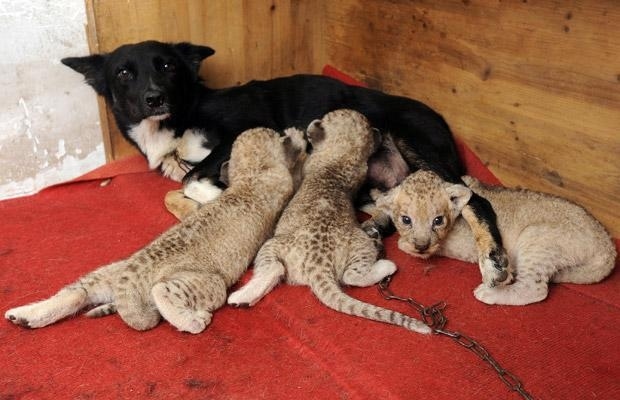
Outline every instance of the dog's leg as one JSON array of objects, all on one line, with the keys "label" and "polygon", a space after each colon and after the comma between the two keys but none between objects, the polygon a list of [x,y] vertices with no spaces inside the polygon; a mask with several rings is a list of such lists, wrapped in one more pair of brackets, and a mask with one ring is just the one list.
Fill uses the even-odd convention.
[{"label": "dog's leg", "polygon": [[483,278],[483,283],[489,286],[503,285],[512,282],[512,268],[502,243],[502,239],[496,224],[496,216],[490,203],[485,199],[474,193],[468,203],[462,211],[462,216],[469,225],[471,229],[475,239],[478,251],[479,266],[481,270]]},{"label": "dog's leg", "polygon": [[212,201],[219,197],[224,190],[213,183],[211,179],[205,177],[205,179],[193,181],[189,182],[184,188],[183,192],[184,196],[200,204],[204,204],[208,202]]},{"label": "dog's leg", "polygon": [[218,184],[222,166],[226,162],[230,156],[233,141],[230,140],[217,145],[209,155],[195,166],[183,179],[185,196],[196,201],[201,204],[214,200],[222,193],[222,189]]}]

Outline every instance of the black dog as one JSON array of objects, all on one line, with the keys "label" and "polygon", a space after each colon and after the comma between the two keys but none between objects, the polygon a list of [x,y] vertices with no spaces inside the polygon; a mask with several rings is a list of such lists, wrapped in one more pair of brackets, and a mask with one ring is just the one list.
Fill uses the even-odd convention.
[{"label": "black dog", "polygon": [[[229,157],[233,141],[245,129],[261,126],[281,131],[289,127],[306,128],[310,122],[337,108],[351,108],[364,114],[384,135],[383,145],[369,162],[369,175],[363,194],[370,188],[388,189],[396,185],[409,173],[421,168],[433,170],[449,181],[459,182],[464,170],[458,156],[450,129],[442,117],[424,104],[408,98],[394,96],[366,88],[350,86],[328,77],[309,75],[300,75],[263,81],[253,81],[241,86],[215,90],[204,87],[198,75],[201,61],[215,53],[212,48],[184,43],[170,44],[149,41],[123,46],[108,54],[62,59],[63,63],[84,75],[87,83],[106,99],[114,114],[121,132],[145,154],[152,168],[160,167],[165,176],[186,182],[185,194],[201,203],[219,196],[218,180],[221,166]],[[487,201],[479,197],[472,197],[467,215],[479,245],[481,268],[495,268],[498,283],[507,278],[507,260],[495,222],[495,214]],[[378,222],[380,228],[385,229],[386,218]]]}]

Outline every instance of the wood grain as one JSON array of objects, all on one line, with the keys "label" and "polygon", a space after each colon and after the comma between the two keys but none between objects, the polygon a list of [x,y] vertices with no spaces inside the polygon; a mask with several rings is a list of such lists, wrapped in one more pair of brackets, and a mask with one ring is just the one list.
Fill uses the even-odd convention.
[{"label": "wood grain", "polygon": [[326,2],[325,45],[328,62],[376,88],[420,99],[441,112],[458,136],[464,140],[507,186],[520,186],[561,195],[582,204],[605,224],[616,237],[620,235],[620,58],[620,3],[611,1],[372,1],[345,0],[337,2]]},{"label": "wood grain", "polygon": [[[201,74],[209,87],[223,87],[241,84],[253,79],[265,79],[297,73],[318,73],[324,63],[321,38],[323,3],[316,1],[282,0],[212,0],[208,1],[186,0],[86,0],[88,15],[88,34],[92,52],[108,52],[123,44],[152,39],[167,42],[189,41],[198,44],[208,45],[216,50],[216,54],[203,62]],[[116,159],[138,152],[122,136],[116,127],[113,116],[101,101],[102,125],[108,160]]]},{"label": "wood grain", "polygon": [[[217,53],[203,64],[202,75],[209,86],[221,87],[301,72],[319,72],[324,63],[329,63],[378,89],[419,99],[429,104],[443,114],[457,135],[464,140],[505,184],[558,194],[582,204],[604,223],[615,236],[620,236],[620,67],[620,4],[615,0],[479,0],[343,0],[337,1],[315,0],[171,0],[86,0],[89,10],[89,28],[92,51],[109,51],[122,44],[149,39],[168,41],[189,41],[214,47]],[[115,130],[114,118],[103,110],[106,145],[111,160],[136,151]]]}]

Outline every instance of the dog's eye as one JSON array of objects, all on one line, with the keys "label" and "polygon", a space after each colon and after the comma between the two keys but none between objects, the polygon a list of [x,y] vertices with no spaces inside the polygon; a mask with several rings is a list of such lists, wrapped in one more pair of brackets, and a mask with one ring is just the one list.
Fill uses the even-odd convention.
[{"label": "dog's eye", "polygon": [[403,224],[407,225],[411,225],[412,221],[410,217],[405,215],[404,215],[400,217]]},{"label": "dog's eye", "polygon": [[176,66],[174,63],[168,62],[163,64],[163,70],[166,72],[175,72],[176,70]]},{"label": "dog's eye", "polygon": [[434,227],[442,226],[444,224],[445,220],[443,216],[438,216],[434,218],[432,223]]},{"label": "dog's eye", "polygon": [[133,74],[129,69],[125,68],[121,68],[117,73],[117,77],[120,81],[125,82],[126,82],[133,79]]}]

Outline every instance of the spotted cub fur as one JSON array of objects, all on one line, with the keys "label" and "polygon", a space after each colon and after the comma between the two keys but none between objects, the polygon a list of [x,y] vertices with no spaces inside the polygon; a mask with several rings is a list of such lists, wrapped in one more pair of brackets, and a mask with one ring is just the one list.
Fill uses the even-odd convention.
[{"label": "spotted cub fur", "polygon": [[615,265],[616,249],[609,235],[601,224],[581,207],[564,199],[547,194],[530,191],[487,186],[472,177],[462,177],[467,186],[445,182],[432,171],[418,171],[405,179],[400,185],[384,195],[374,193],[378,206],[390,214],[400,235],[399,248],[407,253],[424,258],[437,254],[472,262],[477,262],[476,245],[470,228],[460,215],[461,211],[473,192],[489,200],[497,214],[497,223],[514,270],[514,281],[511,285],[491,287],[482,283],[473,293],[477,299],[488,304],[524,305],[544,300],[548,293],[548,282],[595,283],[609,275]]},{"label": "spotted cub fur", "polygon": [[276,228],[275,236],[261,248],[255,260],[254,273],[250,281],[243,287],[229,296],[228,303],[234,305],[254,305],[285,277],[290,284],[308,285],[321,302],[332,309],[348,314],[402,326],[417,332],[429,333],[430,329],[421,322],[402,314],[359,301],[344,293],[339,283],[358,286],[370,286],[395,272],[396,266],[389,260],[377,260],[379,250],[374,240],[363,231],[357,221],[352,198],[366,177],[368,159],[379,143],[380,135],[370,127],[365,117],[351,110],[337,110],[310,124],[307,135],[313,149],[304,166],[304,177],[300,188],[285,210]]},{"label": "spotted cub fur", "polygon": [[161,316],[182,332],[200,333],[210,322],[214,311],[225,304],[228,288],[238,280],[252,260],[262,243],[272,235],[278,216],[294,192],[294,178],[290,173],[305,157],[305,142],[302,131],[291,130],[283,137],[271,130],[259,128],[243,132],[234,143],[229,167],[230,185],[220,197],[186,216],[184,220],[164,233],[150,244],[127,259],[100,268],[61,290],[49,299],[8,310],[4,316],[15,324],[31,328],[43,327],[90,306],[103,304],[88,312],[87,316],[100,316],[117,311],[121,318],[134,329],[143,330],[153,328],[160,320]]}]

